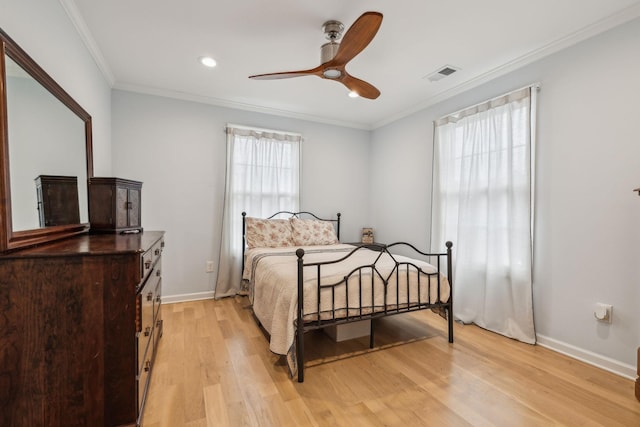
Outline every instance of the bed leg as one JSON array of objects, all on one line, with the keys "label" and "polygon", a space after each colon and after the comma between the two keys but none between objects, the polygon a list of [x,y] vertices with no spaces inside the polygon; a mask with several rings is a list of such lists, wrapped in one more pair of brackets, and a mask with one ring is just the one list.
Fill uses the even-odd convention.
[{"label": "bed leg", "polygon": [[297,369],[298,375],[298,382],[303,382],[304,380],[304,338],[301,327],[298,327],[298,330],[296,346]]},{"label": "bed leg", "polygon": [[369,347],[371,350],[374,346],[374,324],[373,319],[370,319],[370,334]]},{"label": "bed leg", "polygon": [[454,342],[453,321],[453,317],[452,306],[453,305],[449,304],[449,308],[447,310],[448,329],[448,333],[449,337],[448,340],[449,344]]},{"label": "bed leg", "polygon": [[303,262],[304,250],[300,248],[296,250],[298,275],[297,279],[298,295],[296,331],[296,356],[298,376],[298,382],[304,382],[304,316],[303,312],[304,298],[303,294],[304,290],[303,285],[303,269],[304,265]]},{"label": "bed leg", "polygon": [[447,274],[450,288],[450,292],[449,301],[447,309],[448,331],[449,338],[448,339],[449,343],[454,343],[453,328],[453,279],[452,256],[452,249],[453,243],[450,241],[448,241],[444,244],[447,248]]}]

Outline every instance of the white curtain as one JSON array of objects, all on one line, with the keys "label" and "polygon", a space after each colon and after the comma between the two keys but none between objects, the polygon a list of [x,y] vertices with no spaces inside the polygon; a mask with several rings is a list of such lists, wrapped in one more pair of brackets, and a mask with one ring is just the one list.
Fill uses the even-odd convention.
[{"label": "white curtain", "polygon": [[241,276],[242,254],[242,211],[246,212],[248,216],[264,218],[282,210],[299,211],[299,168],[301,135],[229,125],[226,130],[227,134],[227,163],[222,235],[215,298],[219,298],[243,293]]},{"label": "white curtain", "polygon": [[432,229],[432,248],[439,251],[447,240],[454,241],[454,317],[465,323],[474,323],[484,328],[527,343],[535,343],[532,294],[533,171],[535,115],[535,87],[527,87],[435,121],[434,150],[434,173]]}]

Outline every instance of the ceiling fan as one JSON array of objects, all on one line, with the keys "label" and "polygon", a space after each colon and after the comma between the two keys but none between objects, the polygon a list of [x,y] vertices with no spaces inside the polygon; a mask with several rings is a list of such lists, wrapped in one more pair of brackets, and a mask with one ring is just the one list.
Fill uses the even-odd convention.
[{"label": "ceiling fan", "polygon": [[[297,77],[312,75],[342,83],[351,91],[364,98],[375,99],[380,95],[380,91],[369,83],[349,75],[345,69],[346,64],[362,51],[372,40],[376,34],[381,24],[383,16],[380,12],[364,12],[343,35],[344,25],[337,21],[327,21],[322,27],[329,42],[321,46],[321,65],[312,69],[254,75],[248,77],[254,79],[267,80]],[[342,37],[341,43],[336,42]]]}]

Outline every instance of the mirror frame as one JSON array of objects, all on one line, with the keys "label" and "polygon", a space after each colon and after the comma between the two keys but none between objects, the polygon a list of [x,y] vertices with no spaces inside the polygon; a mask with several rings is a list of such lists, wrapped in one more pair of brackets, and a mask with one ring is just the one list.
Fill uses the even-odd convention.
[{"label": "mirror frame", "polygon": [[91,116],[22,49],[0,28],[0,178],[0,252],[3,252],[44,243],[82,233],[88,232],[90,223],[85,223],[55,226],[29,230],[14,231],[12,223],[8,128],[5,55],[13,60],[63,104],[83,121],[85,126],[85,140],[87,179],[86,186],[93,175],[92,129]]}]

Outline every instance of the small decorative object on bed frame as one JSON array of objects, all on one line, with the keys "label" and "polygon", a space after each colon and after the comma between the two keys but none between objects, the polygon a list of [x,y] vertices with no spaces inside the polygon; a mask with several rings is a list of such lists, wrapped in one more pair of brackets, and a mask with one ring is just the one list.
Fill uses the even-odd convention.
[{"label": "small decorative object on bed frame", "polygon": [[362,238],[361,242],[365,244],[373,244],[374,242],[374,238],[373,229],[368,227],[366,227],[362,229]]},{"label": "small decorative object on bed frame", "polygon": [[[270,335],[270,351],[286,356],[292,377],[297,372],[299,383],[304,381],[304,333],[312,330],[419,310],[431,309],[446,319],[448,324],[448,341],[453,344],[452,257],[452,242],[446,242],[446,251],[441,253],[427,253],[406,242],[398,242],[385,245],[368,244],[360,247],[339,243],[340,213],[336,219],[324,220],[308,212],[279,212],[266,219],[250,218],[243,212],[243,280],[247,282],[254,315]],[[370,322],[370,348],[374,347],[374,322]],[[412,253],[411,257],[399,255],[393,252]],[[290,219],[280,219],[286,214]],[[302,219],[303,215],[311,219]]]}]

